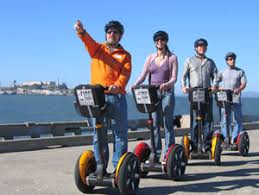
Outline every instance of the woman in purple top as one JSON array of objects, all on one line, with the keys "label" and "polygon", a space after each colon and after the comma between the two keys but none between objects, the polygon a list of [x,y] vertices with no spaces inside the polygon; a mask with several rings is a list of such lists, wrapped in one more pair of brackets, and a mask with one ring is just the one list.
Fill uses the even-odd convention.
[{"label": "woman in purple top", "polygon": [[178,67],[178,63],[177,56],[170,51],[167,45],[168,41],[168,34],[163,31],[159,31],[154,34],[153,38],[156,48],[157,48],[157,52],[148,56],[144,65],[143,70],[141,74],[135,82],[132,87],[139,85],[144,82],[145,78],[149,75],[149,84],[159,86],[161,94],[161,101],[157,111],[152,114],[154,121],[154,127],[155,143],[157,150],[157,159],[159,159],[161,154],[162,148],[160,129],[163,124],[165,131],[165,147],[164,156],[172,144],[176,143],[175,142],[173,123],[173,116],[175,104],[174,87],[175,82],[176,83],[177,79]]}]

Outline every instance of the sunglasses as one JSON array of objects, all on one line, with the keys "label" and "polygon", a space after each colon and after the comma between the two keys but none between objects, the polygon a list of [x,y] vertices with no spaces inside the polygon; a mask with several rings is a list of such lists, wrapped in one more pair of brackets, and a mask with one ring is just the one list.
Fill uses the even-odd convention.
[{"label": "sunglasses", "polygon": [[228,58],[227,61],[231,61],[235,59],[232,58]]},{"label": "sunglasses", "polygon": [[109,30],[108,29],[107,34],[113,34],[111,33],[115,34],[119,34],[119,31],[115,30]]},{"label": "sunglasses", "polygon": [[166,39],[164,38],[158,38],[154,41],[158,42],[159,40],[162,41],[166,41]]}]

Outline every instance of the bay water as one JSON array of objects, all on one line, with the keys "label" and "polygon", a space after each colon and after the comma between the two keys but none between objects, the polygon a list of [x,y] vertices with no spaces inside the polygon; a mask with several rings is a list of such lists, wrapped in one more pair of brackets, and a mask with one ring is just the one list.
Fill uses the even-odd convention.
[{"label": "bay water", "polygon": [[[77,121],[84,120],[84,118],[78,115],[75,110],[72,102],[76,100],[74,96],[51,96],[29,95],[0,95],[0,124],[13,123],[36,122],[50,122],[73,121]],[[246,97],[242,99],[243,105],[243,114],[251,116],[259,116],[259,98],[250,98]],[[175,115],[189,114],[189,104],[187,96],[176,96]],[[147,118],[147,114],[142,114],[137,111],[132,95],[127,95],[128,109],[128,113],[129,119],[142,119]],[[217,116],[218,109],[214,104],[214,116],[218,117]]]}]

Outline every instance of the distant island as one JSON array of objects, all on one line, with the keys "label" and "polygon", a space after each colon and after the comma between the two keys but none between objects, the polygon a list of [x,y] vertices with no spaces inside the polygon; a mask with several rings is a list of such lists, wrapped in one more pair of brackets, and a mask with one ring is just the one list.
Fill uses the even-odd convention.
[{"label": "distant island", "polygon": [[0,87],[0,95],[73,95],[73,89],[69,89],[65,83],[58,84],[54,81],[30,81],[19,84],[15,81],[14,80],[12,86],[8,87]]}]

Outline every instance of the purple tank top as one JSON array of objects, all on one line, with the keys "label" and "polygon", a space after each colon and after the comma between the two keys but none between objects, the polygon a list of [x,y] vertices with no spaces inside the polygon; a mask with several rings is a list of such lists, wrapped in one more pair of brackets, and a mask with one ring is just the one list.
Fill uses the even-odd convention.
[{"label": "purple tank top", "polygon": [[167,58],[159,67],[156,63],[155,60],[152,61],[150,65],[151,80],[151,84],[154,85],[161,85],[163,83],[167,82],[169,79],[169,73],[170,69],[169,66],[169,59],[167,56]]}]

